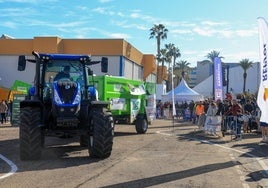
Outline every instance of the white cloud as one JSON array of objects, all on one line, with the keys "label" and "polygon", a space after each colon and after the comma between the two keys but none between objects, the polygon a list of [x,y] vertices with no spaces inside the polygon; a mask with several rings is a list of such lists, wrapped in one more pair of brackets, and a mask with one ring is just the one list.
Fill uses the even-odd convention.
[{"label": "white cloud", "polygon": [[96,8],[91,11],[96,12],[97,12],[104,15],[115,15],[115,12],[110,10],[110,8],[106,7],[99,7],[97,8]]},{"label": "white cloud", "polygon": [[131,38],[128,34],[120,33],[112,33],[108,35],[110,36],[108,37],[115,38],[120,38],[127,39]]},{"label": "white cloud", "polygon": [[153,22],[151,23],[155,22],[155,19],[153,17],[141,14],[138,12],[136,11],[130,14],[130,16],[131,18],[136,19],[143,20],[149,22]]},{"label": "white cloud", "polygon": [[[42,0],[0,0],[0,3],[23,3],[27,4],[25,3],[30,4],[36,4],[45,2]],[[58,2],[58,0],[46,0],[46,3],[53,2]]]},{"label": "white cloud", "polygon": [[17,17],[20,18],[25,17],[31,15],[35,14],[34,13],[34,11],[32,9],[28,8],[7,8],[3,9],[0,9],[1,12],[0,17],[0,18],[2,17],[12,19]]},{"label": "white cloud", "polygon": [[208,28],[203,28],[197,27],[193,29],[194,32],[199,35],[204,36],[210,37],[214,35],[212,34],[215,34],[215,31]]},{"label": "white cloud", "polygon": [[129,24],[131,23],[127,20],[117,21],[119,20],[113,20],[111,23],[117,26],[124,28],[132,28],[140,30],[144,30],[149,31],[150,28],[144,25],[140,24]]},{"label": "white cloud", "polygon": [[84,11],[89,9],[87,8],[89,7],[83,6],[78,6],[75,8],[77,8]]},{"label": "white cloud", "polygon": [[99,0],[100,3],[105,3],[112,2],[114,0]]},{"label": "white cloud", "polygon": [[255,51],[241,51],[239,52],[224,54],[225,59],[229,61],[227,62],[238,62],[242,60],[243,59],[247,58],[251,61],[259,61],[259,52],[257,51],[253,52]]},{"label": "white cloud", "polygon": [[196,24],[192,22],[191,23],[183,21],[163,21],[163,23],[167,28],[171,28],[182,27],[191,28],[196,26]]},{"label": "white cloud", "polygon": [[235,32],[228,30],[219,30],[218,33],[225,38],[228,38],[234,35],[232,34]]},{"label": "white cloud", "polygon": [[7,22],[3,22],[2,25],[2,26],[13,29],[17,28],[17,23],[9,21],[5,21]]},{"label": "white cloud", "polygon": [[258,30],[256,28],[255,30],[253,29],[251,30],[236,30],[235,32],[238,36],[245,37],[253,36],[257,34],[258,34]]},{"label": "white cloud", "polygon": [[118,12],[117,15],[121,17],[122,17],[126,16],[121,12]]},{"label": "white cloud", "polygon": [[228,24],[226,22],[222,22],[208,21],[203,21],[202,20],[201,25],[212,26],[223,26]]},{"label": "white cloud", "polygon": [[192,31],[188,29],[189,30],[183,29],[174,29],[176,30],[171,30],[170,33],[181,34],[192,34]]}]

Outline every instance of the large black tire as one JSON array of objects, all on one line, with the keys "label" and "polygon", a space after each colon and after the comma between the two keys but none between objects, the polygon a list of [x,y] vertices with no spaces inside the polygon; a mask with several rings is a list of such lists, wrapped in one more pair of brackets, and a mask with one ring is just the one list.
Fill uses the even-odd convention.
[{"label": "large black tire", "polygon": [[93,130],[91,134],[89,135],[88,146],[89,153],[90,157],[95,158],[106,158],[110,156],[111,154],[113,144],[114,130],[114,122],[111,113],[106,110],[108,109],[102,108],[98,109],[94,109],[91,114],[91,122],[93,126]]},{"label": "large black tire", "polygon": [[42,142],[42,135],[40,126],[40,109],[38,108],[26,107],[22,108],[21,107],[20,122],[20,129],[19,134],[20,138],[20,159],[23,160],[36,160],[41,158]]},{"label": "large black tire", "polygon": [[135,125],[136,131],[138,134],[143,134],[147,132],[148,127],[148,123],[146,119],[146,118],[139,117],[139,119],[138,117],[135,121]]}]

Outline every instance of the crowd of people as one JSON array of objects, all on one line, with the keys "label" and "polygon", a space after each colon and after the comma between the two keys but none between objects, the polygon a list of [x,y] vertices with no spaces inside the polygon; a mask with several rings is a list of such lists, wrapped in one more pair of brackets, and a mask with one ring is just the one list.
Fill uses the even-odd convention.
[{"label": "crowd of people", "polygon": [[[268,142],[268,125],[260,122],[260,118],[261,112],[257,104],[256,99],[252,94],[246,97],[243,95],[233,97],[227,94],[224,100],[213,100],[208,98],[202,101],[191,101],[189,102],[185,101],[180,103],[177,101],[175,101],[175,108],[176,112],[174,117],[186,121],[190,121],[195,124],[201,129],[208,133],[213,135],[217,135],[216,131],[221,131],[223,136],[224,136],[226,132],[230,130],[235,135],[234,139],[242,139],[242,133],[245,134],[255,129],[262,134],[262,142]],[[156,118],[169,118],[173,117],[173,107],[171,102],[164,102],[158,101],[157,106],[157,111]]]}]

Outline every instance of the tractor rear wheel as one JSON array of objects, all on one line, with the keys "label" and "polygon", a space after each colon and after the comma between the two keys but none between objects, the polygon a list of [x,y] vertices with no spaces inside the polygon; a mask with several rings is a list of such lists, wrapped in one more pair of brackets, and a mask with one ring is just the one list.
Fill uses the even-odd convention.
[{"label": "tractor rear wheel", "polygon": [[26,107],[22,108],[21,107],[20,124],[20,128],[19,132],[20,140],[20,159],[23,160],[36,160],[41,158],[41,153],[43,141],[40,125],[40,108]]},{"label": "tractor rear wheel", "polygon": [[112,116],[113,115],[104,108],[100,108],[98,109],[94,109],[91,114],[91,123],[93,127],[93,129],[89,136],[88,144],[88,148],[90,156],[94,158],[106,158],[110,156],[111,154],[113,144],[114,130],[114,124]]}]

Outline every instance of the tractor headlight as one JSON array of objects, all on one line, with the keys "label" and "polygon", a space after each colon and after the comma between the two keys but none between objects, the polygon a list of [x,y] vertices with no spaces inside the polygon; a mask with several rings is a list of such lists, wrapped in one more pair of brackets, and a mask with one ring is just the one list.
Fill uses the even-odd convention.
[{"label": "tractor headlight", "polygon": [[99,96],[98,95],[98,91],[96,89],[96,100],[98,101]]},{"label": "tractor headlight", "polygon": [[89,98],[93,99],[94,100],[98,100],[98,92],[96,88],[90,86],[88,89],[89,94]]},{"label": "tractor headlight", "polygon": [[74,104],[79,104],[81,100],[81,92],[77,92],[77,95],[76,95],[74,100],[72,104],[73,104],[76,105]]},{"label": "tractor headlight", "polygon": [[33,86],[32,85],[29,89],[29,94],[30,96],[34,96],[35,92],[35,87]]}]

